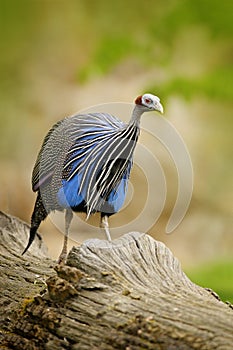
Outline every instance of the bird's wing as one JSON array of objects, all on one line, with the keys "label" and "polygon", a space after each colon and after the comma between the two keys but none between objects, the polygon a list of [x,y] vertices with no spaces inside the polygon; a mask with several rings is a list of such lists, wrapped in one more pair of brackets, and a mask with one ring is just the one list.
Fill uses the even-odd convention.
[{"label": "bird's wing", "polygon": [[[94,208],[104,207],[106,203],[111,201],[111,197],[118,193],[120,187],[121,195],[123,200],[118,199],[122,206],[126,193],[126,187],[133,161],[133,154],[136,144],[139,132],[139,129],[134,127],[130,128],[127,127],[120,130],[113,135],[111,137],[107,143],[107,140],[101,151],[99,158],[98,156],[98,161],[92,169],[90,178],[88,182],[87,193],[87,206],[88,210],[87,215],[90,215]],[[116,211],[120,210],[116,200]]]},{"label": "bird's wing", "polygon": [[[40,187],[52,182],[52,178],[57,183],[56,187],[61,184],[61,179],[67,176],[68,172],[67,171],[68,167],[66,163],[72,159],[72,153],[74,156],[81,148],[83,156],[85,156],[85,151],[93,141],[97,142],[101,139],[104,139],[106,135],[125,126],[124,123],[112,115],[104,113],[91,113],[87,114],[77,114],[57,122],[49,131],[45,138],[35,164],[32,175],[32,187],[33,191],[38,191]],[[76,149],[78,146],[78,151]]]},{"label": "bird's wing", "polygon": [[59,121],[49,130],[49,131],[45,137],[42,145],[37,157],[36,162],[33,169],[32,176],[32,189],[34,192],[38,191],[40,187],[48,181],[51,177],[53,173],[54,169],[54,163],[56,158],[59,153],[59,148],[54,148],[48,149],[51,143],[51,138],[54,138],[52,134],[56,134],[56,132],[61,126],[64,121],[64,119]]},{"label": "bird's wing", "polygon": [[[109,127],[109,123],[106,127],[95,125],[85,133],[76,134],[76,138],[74,143],[68,152],[63,170],[63,186],[66,198],[70,206],[76,206],[83,198],[87,206],[87,216],[96,211],[102,211],[103,203],[109,201],[109,196],[118,191],[119,185],[124,190],[124,183],[127,182],[132,164],[132,158],[138,135],[139,129],[132,126],[131,128],[122,123],[115,127]],[[78,193],[74,195],[74,182],[78,188]]]}]

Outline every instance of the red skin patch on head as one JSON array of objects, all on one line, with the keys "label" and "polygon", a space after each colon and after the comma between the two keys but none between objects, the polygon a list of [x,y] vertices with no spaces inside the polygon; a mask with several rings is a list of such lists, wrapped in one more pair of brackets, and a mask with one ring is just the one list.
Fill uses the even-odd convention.
[{"label": "red skin patch on head", "polygon": [[138,96],[135,101],[135,104],[140,105],[142,104],[142,96]]}]

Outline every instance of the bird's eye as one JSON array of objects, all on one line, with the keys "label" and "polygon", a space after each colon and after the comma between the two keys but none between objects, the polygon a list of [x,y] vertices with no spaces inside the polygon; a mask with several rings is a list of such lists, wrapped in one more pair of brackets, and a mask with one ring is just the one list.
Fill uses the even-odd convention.
[{"label": "bird's eye", "polygon": [[149,104],[151,103],[151,99],[147,98],[146,97],[145,101],[148,105]]}]

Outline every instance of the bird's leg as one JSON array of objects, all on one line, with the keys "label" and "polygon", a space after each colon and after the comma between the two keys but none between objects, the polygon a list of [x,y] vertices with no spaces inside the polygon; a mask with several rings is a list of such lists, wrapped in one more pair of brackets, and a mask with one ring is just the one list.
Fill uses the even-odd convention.
[{"label": "bird's leg", "polygon": [[64,238],[63,247],[60,255],[58,261],[59,265],[61,263],[65,263],[67,255],[67,247],[69,231],[70,224],[72,220],[73,216],[73,213],[71,209],[69,208],[70,209],[66,209],[65,216],[65,234]]},{"label": "bird's leg", "polygon": [[104,229],[105,231],[106,237],[107,235],[107,240],[110,241],[111,241],[111,237],[109,229],[108,216],[106,215],[102,216],[101,217],[100,227]]}]

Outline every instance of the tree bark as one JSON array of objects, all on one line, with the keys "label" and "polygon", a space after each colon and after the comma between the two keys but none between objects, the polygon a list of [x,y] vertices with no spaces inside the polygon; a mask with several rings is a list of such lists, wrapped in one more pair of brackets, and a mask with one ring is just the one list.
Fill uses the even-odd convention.
[{"label": "tree bark", "polygon": [[233,307],[223,302],[212,292],[192,283],[182,271],[178,261],[164,244],[155,240],[148,235],[135,232],[127,234],[117,240],[111,242],[95,239],[89,240],[70,251],[66,265],[57,265],[47,257],[46,250],[41,241],[37,238],[27,254],[21,255],[29,234],[28,225],[3,213],[0,213],[0,231],[1,239],[0,252],[1,272],[0,277],[1,293],[0,297],[1,345],[3,349],[74,349],[125,349],[129,350],[150,349],[183,349],[216,349],[229,350],[233,348]]}]

